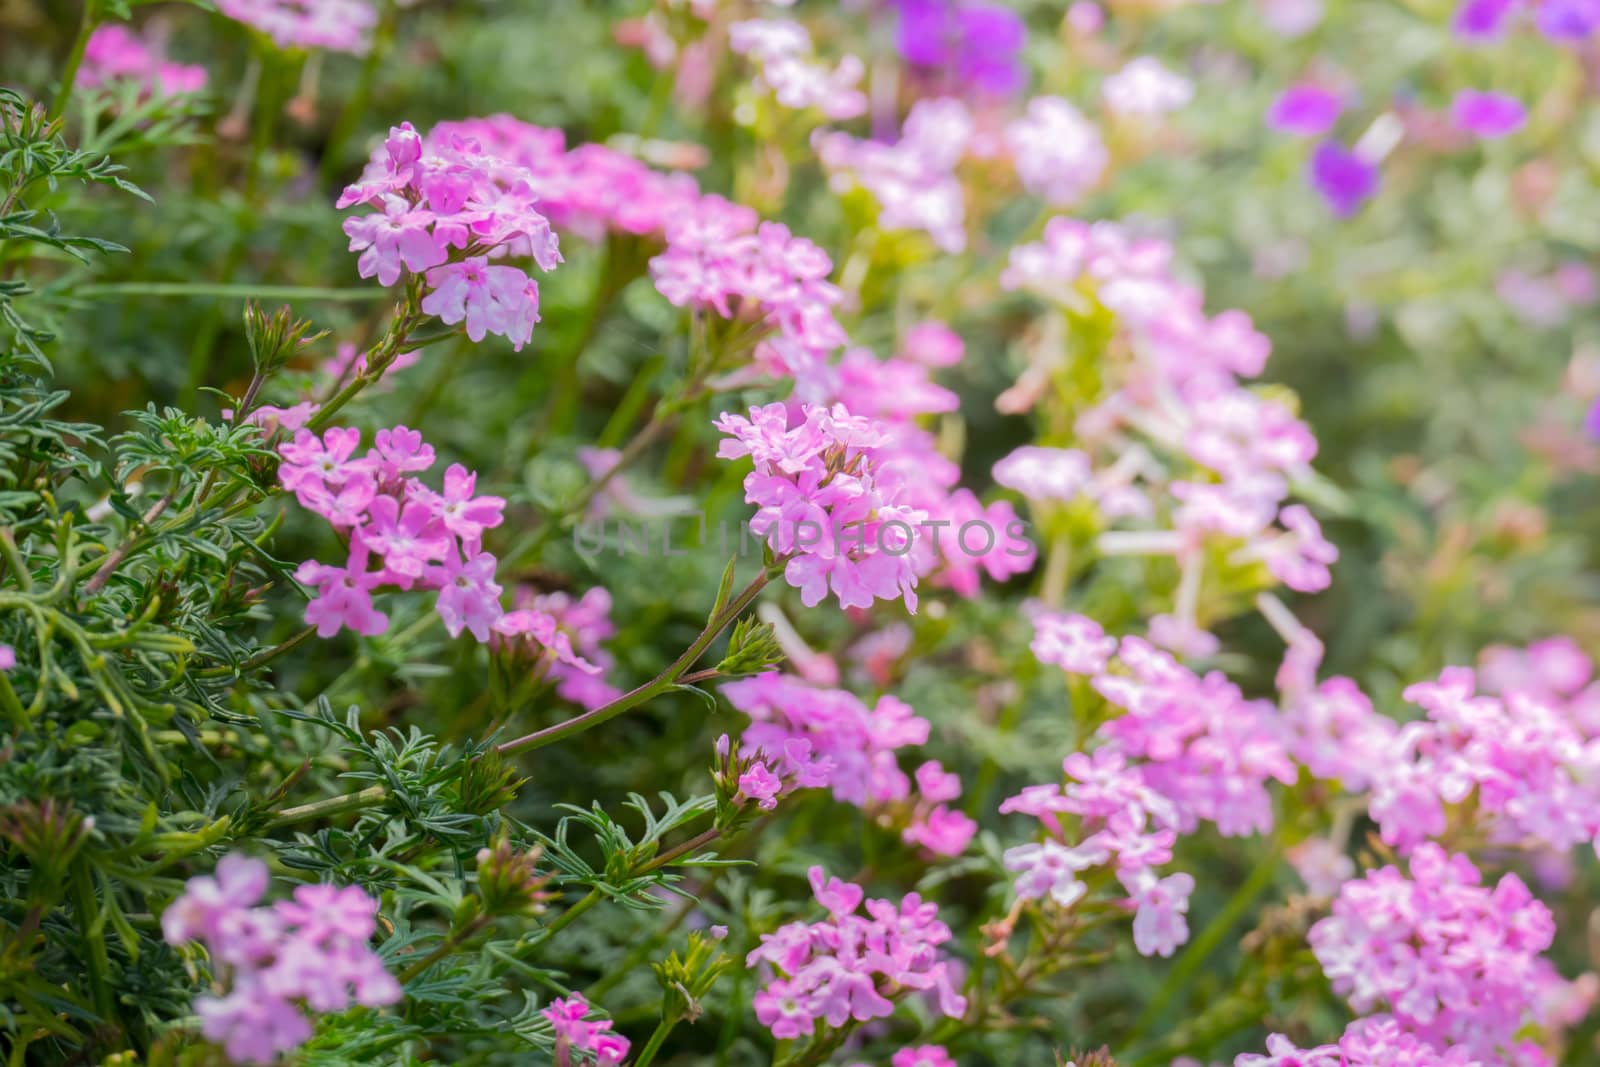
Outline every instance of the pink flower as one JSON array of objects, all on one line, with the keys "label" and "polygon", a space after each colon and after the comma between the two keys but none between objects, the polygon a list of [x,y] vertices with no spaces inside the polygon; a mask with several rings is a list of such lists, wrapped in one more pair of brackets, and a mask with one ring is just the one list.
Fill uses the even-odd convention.
[{"label": "pink flower", "polygon": [[346,627],[366,636],[375,636],[387,630],[388,617],[374,608],[371,597],[372,591],[386,581],[385,571],[368,571],[368,549],[357,537],[351,543],[348,561],[344,567],[334,567],[311,561],[303,562],[296,571],[296,580],[316,587],[316,595],[306,607],[305,622],[317,627],[318,636],[329,637]]},{"label": "pink flower", "polygon": [[162,915],[163,936],[173,946],[202,941],[212,959],[227,966],[216,973],[229,986],[225,995],[201,995],[194,1004],[205,1038],[222,1045],[231,1061],[266,1065],[310,1038],[313,1029],[300,1004],[318,1012],[343,1012],[356,1003],[376,1008],[399,1001],[402,988],[367,944],[374,931],[378,902],[355,886],[308,885],[297,888],[293,901],[257,907],[269,883],[268,871],[264,863],[232,854],[219,861],[215,877],[192,878],[184,892]]},{"label": "pink flower", "polygon": [[1026,114],[1005,127],[1005,140],[1023,187],[1053,206],[1069,206],[1083,199],[1100,181],[1109,163],[1109,154],[1098,129],[1064,98],[1039,95],[1028,102]]},{"label": "pink flower", "polygon": [[1061,907],[1070,907],[1086,895],[1088,887],[1076,877],[1078,872],[1094,865],[1096,857],[1092,854],[1064,847],[1052,841],[1022,845],[1007,850],[1003,858],[1006,869],[1016,872],[1015,890],[1019,899],[1027,900],[1048,897]]},{"label": "pink flower", "polygon": [[479,642],[488,642],[494,622],[503,614],[499,599],[502,588],[493,581],[498,560],[488,553],[480,553],[463,560],[451,553],[440,569],[437,609],[450,636],[457,636],[467,628]]},{"label": "pink flower", "polygon": [[1071,674],[1094,675],[1103,671],[1119,645],[1117,639],[1106,635],[1098,622],[1085,616],[1039,611],[1033,616],[1034,634],[1030,647],[1039,662],[1052,664]]},{"label": "pink flower", "polygon": [[1186,919],[1189,897],[1195,886],[1193,877],[1182,871],[1160,879],[1145,869],[1132,876],[1124,876],[1123,881],[1132,896],[1137,909],[1133,924],[1135,946],[1142,955],[1168,957],[1189,938]]},{"label": "pink flower", "polygon": [[280,49],[323,49],[362,55],[370,49],[370,34],[377,21],[377,13],[367,0],[217,0],[217,10],[225,16],[252,27],[267,35]]},{"label": "pink flower", "polygon": [[1268,123],[1272,128],[1295,135],[1312,137],[1324,135],[1333,128],[1343,108],[1343,103],[1339,95],[1331,90],[1312,84],[1297,84],[1287,89],[1277,98],[1267,116]]},{"label": "pink flower", "polygon": [[1526,121],[1526,109],[1517,99],[1502,93],[1463,90],[1454,97],[1451,108],[1451,120],[1457,128],[1483,139],[1495,139],[1509,135],[1520,129]]},{"label": "pink flower", "polygon": [[486,257],[477,256],[429,270],[426,276],[432,290],[422,301],[422,310],[449,325],[465,321],[467,336],[474,341],[481,341],[489,332],[507,337],[518,351],[530,339],[532,327],[538,320],[538,292],[536,284],[521,269],[505,266],[490,266]]},{"label": "pink flower", "polygon": [[[574,993],[570,997],[554,999],[541,1013],[551,1023],[557,1041],[557,1059],[561,1062],[587,1062],[591,1056],[596,1067],[618,1067],[626,1057],[631,1043],[620,1035],[611,1032],[612,1022],[608,1019],[586,1019],[591,1008],[581,993]],[[578,1059],[571,1058],[573,1053],[580,1054]]]},{"label": "pink flower", "polygon": [[891,1067],[956,1067],[955,1062],[944,1047],[937,1045],[925,1045],[904,1048],[894,1053],[891,1059]]},{"label": "pink flower", "polygon": [[424,497],[447,529],[468,544],[478,544],[485,530],[499,526],[503,520],[504,499],[496,496],[475,496],[476,474],[459,464],[453,464],[445,473],[442,495],[428,494]]},{"label": "pink flower", "polygon": [[383,198],[381,213],[345,218],[342,229],[350,239],[349,250],[361,252],[357,269],[363,278],[377,277],[381,285],[392,286],[397,282],[403,269],[419,273],[444,263],[448,257],[446,248],[441,245],[430,229],[435,220],[433,213],[415,207],[400,197],[392,194]]},{"label": "pink flower", "polygon": [[173,96],[200,92],[207,86],[208,74],[203,66],[168,63],[154,38],[136,36],[128,27],[113,22],[97,26],[86,44],[78,77],[80,84],[86,88],[132,82],[142,86],[144,96]]},{"label": "pink flower", "polygon": [[745,798],[756,801],[761,810],[770,811],[776,809],[778,796],[782,788],[782,781],[767,768],[765,764],[757,762],[738,778],[739,793]]}]

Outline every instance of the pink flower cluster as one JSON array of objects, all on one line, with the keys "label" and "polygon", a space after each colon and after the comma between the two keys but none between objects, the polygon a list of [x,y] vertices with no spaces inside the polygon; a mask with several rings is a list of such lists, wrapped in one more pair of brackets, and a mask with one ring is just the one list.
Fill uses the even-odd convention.
[{"label": "pink flower cluster", "polygon": [[372,32],[377,22],[377,12],[368,0],[216,0],[217,10],[225,16],[255,29],[269,37],[281,49],[326,50],[364,56],[370,49]]},{"label": "pink flower cluster", "polygon": [[1065,99],[1053,96],[1040,96],[1029,100],[1025,113],[1008,124],[1005,130],[1005,141],[1019,178],[1026,190],[1053,206],[1062,207],[1079,202],[1100,182],[1109,164],[1109,153],[1097,127]]},{"label": "pink flower cluster", "polygon": [[866,191],[878,205],[877,228],[886,231],[925,232],[943,252],[955,254],[966,248],[965,192],[955,170],[971,146],[975,127],[966,105],[953,98],[918,100],[907,114],[898,142],[890,144],[829,130],[816,130],[811,144],[836,193],[845,194],[858,187]]},{"label": "pink flower cluster", "polygon": [[121,82],[131,81],[142,86],[146,95],[167,96],[200,92],[207,84],[208,74],[203,66],[169,62],[156,42],[149,38],[136,35],[127,26],[108,22],[96,28],[86,45],[79,74],[79,83],[85,87],[113,86]]},{"label": "pink flower cluster", "polygon": [[[280,446],[279,482],[303,505],[349,537],[349,560],[341,567],[308,561],[298,569],[297,579],[315,587],[318,593],[307,607],[306,618],[325,638],[346,627],[370,636],[384,632],[389,620],[372,605],[371,593],[379,587],[438,589],[438,610],[452,636],[467,628],[486,643],[503,615],[494,578],[497,560],[481,548],[483,532],[502,523],[503,498],[476,495],[476,475],[456,463],[445,472],[442,494],[431,489],[414,476],[434,466],[435,453],[418,432],[400,426],[377,432],[372,449],[357,457],[361,434],[355,428],[330,428],[320,437],[305,428]],[[380,566],[371,570],[374,555]]]},{"label": "pink flower cluster", "polygon": [[381,154],[376,154],[358,181],[345,189],[336,206],[366,205],[379,210],[344,220],[350,251],[359,252],[358,269],[362,277],[377,277],[381,285],[392,286],[407,272],[424,277],[426,291],[420,309],[449,325],[464,323],[467,335],[476,342],[491,333],[508,338],[518,350],[528,341],[539,318],[539,286],[523,269],[500,262],[507,258],[528,258],[545,271],[561,263],[557,237],[537,205],[532,176],[525,168],[492,154],[470,136],[457,136],[444,145],[424,141],[408,123],[392,129]]},{"label": "pink flower cluster", "polygon": [[669,221],[666,231],[667,249],[650,261],[650,271],[661,294],[675,306],[713,311],[723,319],[761,322],[772,332],[757,344],[754,355],[757,366],[773,375],[802,379],[817,372],[847,339],[833,312],[842,295],[828,279],[833,262],[818,246],[777,222],[761,222],[754,210],[708,194]]},{"label": "pink flower cluster", "polygon": [[587,1019],[591,1007],[581,993],[574,993],[568,997],[553,1000],[541,1013],[551,1024],[555,1034],[557,1063],[577,1065],[591,1062],[597,1067],[618,1067],[627,1056],[631,1046],[628,1039],[611,1031],[611,1019]]},{"label": "pink flower cluster", "polygon": [[1035,646],[1066,671],[1088,675],[1095,690],[1118,711],[1095,732],[1110,750],[1129,760],[1141,760],[1137,767],[1141,781],[1174,804],[1178,828],[1187,834],[1201,822],[1211,822],[1226,837],[1268,832],[1273,822],[1269,780],[1292,785],[1298,774],[1286,747],[1286,734],[1276,708],[1265,700],[1247,700],[1237,686],[1216,670],[1200,677],[1140,637],[1122,637],[1114,659],[1106,659],[1110,641],[1093,621],[1080,616],[1063,617],[1044,613],[1036,616]]},{"label": "pink flower cluster", "polygon": [[1478,695],[1476,673],[1469,668],[1450,667],[1434,682],[1418,683],[1405,690],[1405,698],[1425,709],[1427,719],[1402,725],[1372,784],[1371,810],[1385,841],[1404,852],[1446,831],[1446,808],[1476,796],[1474,819],[1497,844],[1536,843],[1562,853],[1581,843],[1600,848],[1600,739],[1586,736],[1560,706],[1536,693],[1513,687],[1502,696]]},{"label": "pink flower cluster", "polygon": [[562,130],[537,126],[504,114],[436,124],[423,140],[426,152],[447,153],[454,144],[475,143],[490,155],[523,169],[539,210],[556,227],[593,242],[611,231],[636,236],[663,237],[670,221],[691,210],[701,197],[697,183],[687,174],[663,174],[630,156],[600,144],[585,143],[569,149]]},{"label": "pink flower cluster", "polygon": [[[1099,368],[1106,391],[1075,417],[1076,448],[1027,446],[995,465],[995,480],[1028,496],[1037,509],[1088,501],[1113,528],[1096,543],[1102,555],[1171,555],[1183,571],[1175,612],[1152,627],[1152,635],[1182,655],[1201,655],[1216,647],[1199,614],[1205,556],[1220,550],[1231,565],[1262,567],[1264,585],[1276,580],[1301,593],[1326,589],[1337,553],[1305,506],[1286,503],[1295,482],[1309,479],[1317,445],[1309,430],[1284,403],[1247,388],[1240,380],[1262,371],[1270,346],[1241,311],[1205,314],[1201,292],[1172,276],[1172,248],[1164,241],[1139,238],[1113,222],[1086,223],[1059,217],[1048,222],[1042,242],[1014,248],[1002,285],[1031,292],[1077,316],[1111,312],[1122,343],[1112,346]],[[1058,370],[1043,354],[1001,398],[1001,410],[1021,412],[1031,408]]]},{"label": "pink flower cluster", "polygon": [[1358,1013],[1385,1012],[1379,1019],[1426,1042],[1437,1050],[1463,1046],[1485,1067],[1525,1067],[1545,1061],[1535,1047],[1520,1044],[1518,1031],[1536,1015],[1535,993],[1547,983],[1547,966],[1539,955],[1550,946],[1555,930],[1553,917],[1514,874],[1505,874],[1491,890],[1471,861],[1428,842],[1409,856],[1410,877],[1390,865],[1342,886],[1330,916],[1312,926],[1308,941],[1334,988]]},{"label": "pink flower cluster", "polygon": [[911,557],[918,526],[927,515],[898,501],[892,480],[880,479],[872,453],[889,441],[882,427],[867,418],[852,415],[841,405],[803,407],[803,421],[791,428],[787,406],[777,403],[751,409],[749,418],[724,412],[715,423],[727,439],[720,444],[717,456],[727,459],[751,456],[755,469],[745,478],[746,501],[759,507],[749,526],[786,563],[784,574],[807,606],[814,606],[832,591],[843,607],[870,607],[876,599],[904,599],[909,610],[915,611],[917,575]]},{"label": "pink flower cluster", "polygon": [[797,110],[814,108],[830,119],[843,120],[861,116],[867,110],[867,97],[858,86],[865,72],[864,63],[854,55],[845,55],[836,66],[830,67],[817,58],[809,32],[799,23],[785,19],[755,19],[733,23],[729,28],[729,44],[732,51],[748,58],[758,70],[756,88],[771,94],[782,107]]},{"label": "pink flower cluster", "polygon": [[309,1039],[313,1027],[305,1009],[319,1013],[342,1012],[356,1003],[374,1008],[400,1001],[402,988],[367,944],[373,936],[378,903],[357,886],[305,885],[295,888],[292,899],[258,907],[269,886],[269,870],[263,862],[234,854],[219,861],[214,877],[191,878],[183,894],[160,916],[164,937],[170,945],[203,942],[218,978],[226,981],[229,990],[224,996],[203,995],[195,1001],[204,1037],[222,1046],[230,1060],[265,1065]]},{"label": "pink flower cluster", "polygon": [[849,691],[810,685],[792,676],[773,671],[726,684],[721,690],[733,706],[753,719],[741,738],[741,746],[757,753],[761,764],[750,784],[764,783],[762,795],[740,783],[747,798],[770,799],[798,788],[829,788],[836,800],[871,812],[879,823],[900,828],[902,839],[937,855],[956,855],[963,851],[976,831],[976,823],[947,804],[961,795],[961,781],[936,761],[925,761],[910,778],[900,768],[895,754],[901,749],[926,743],[930,725],[903,702],[886,693],[870,708]]},{"label": "pink flower cluster", "polygon": [[747,955],[746,966],[768,965],[774,972],[753,999],[757,1018],[780,1040],[813,1034],[819,1023],[833,1028],[888,1017],[895,1011],[894,997],[905,990],[925,994],[941,1014],[956,1019],[966,1011],[966,1001],[958,992],[952,967],[938,947],[952,938],[951,929],[938,919],[937,908],[914,893],[905,895],[898,905],[886,899],[865,900],[866,917],[857,914],[865,896],[861,887],[826,875],[820,866],[810,868],[809,878],[816,900],[828,911],[828,919],[815,923],[793,922],[761,937],[761,945]]},{"label": "pink flower cluster", "polygon": [[[1087,895],[1088,885],[1077,877],[1081,871],[1112,864],[1135,909],[1134,928],[1135,945],[1142,954],[1169,956],[1189,938],[1185,915],[1194,880],[1184,872],[1159,877],[1155,869],[1171,861],[1180,820],[1179,810],[1168,798],[1146,785],[1138,768],[1131,766],[1114,748],[1104,747],[1092,754],[1074,753],[1063,761],[1066,784],[1030,786],[1002,803],[999,812],[1029,814],[1040,820],[1046,835],[1043,841],[1010,848],[1004,855],[1005,866],[1016,874],[1015,889],[1020,900],[1048,899],[1061,907],[1071,907]],[[1080,839],[1074,846],[1065,843],[1070,836]]]},{"label": "pink flower cluster", "polygon": [[[613,657],[601,644],[616,633],[610,617],[612,599],[605,587],[595,586],[577,598],[563,592],[537,594],[521,588],[513,598],[514,615],[523,611],[541,622],[535,645],[541,652],[547,677],[554,681],[559,697],[589,709],[605,706],[621,695],[621,691],[605,680],[604,676],[614,665]],[[549,620],[550,630],[545,633],[541,620]]]},{"label": "pink flower cluster", "polygon": [[959,402],[955,394],[931,381],[931,370],[960,360],[962,340],[941,323],[931,322],[914,327],[905,338],[903,352],[889,359],[878,359],[866,348],[849,348],[831,372],[824,397],[876,422],[888,439],[873,452],[880,485],[895,485],[895,501],[925,514],[909,556],[915,573],[968,598],[978,595],[982,575],[999,582],[1033,569],[1037,550],[1010,501],[1000,500],[984,505],[972,491],[959,487],[960,467],[941,452],[936,438],[917,419],[955,410]]}]

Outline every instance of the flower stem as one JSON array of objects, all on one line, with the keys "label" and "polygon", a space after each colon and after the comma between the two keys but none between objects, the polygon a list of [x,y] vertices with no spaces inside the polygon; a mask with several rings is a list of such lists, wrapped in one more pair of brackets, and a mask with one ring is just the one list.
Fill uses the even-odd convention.
[{"label": "flower stem", "polygon": [[634,1062],[633,1067],[647,1067],[653,1060],[667,1037],[675,1026],[677,1020],[663,1017],[658,1024]]},{"label": "flower stem", "polygon": [[68,56],[57,92],[47,116],[52,120],[60,118],[64,113],[85,54],[88,42],[99,22],[101,0],[85,0],[77,33]]},{"label": "flower stem", "polygon": [[380,803],[387,798],[387,789],[379,784],[354,793],[341,795],[304,805],[283,809],[277,812],[269,825],[275,827],[357,811]]},{"label": "flower stem", "polygon": [[672,688],[705,652],[721,632],[737,618],[755,599],[770,580],[773,572],[765,569],[731,602],[710,620],[700,634],[684,653],[659,675],[606,705],[546,728],[500,744],[495,749],[503,755],[523,750],[540,748],[604,723]]}]

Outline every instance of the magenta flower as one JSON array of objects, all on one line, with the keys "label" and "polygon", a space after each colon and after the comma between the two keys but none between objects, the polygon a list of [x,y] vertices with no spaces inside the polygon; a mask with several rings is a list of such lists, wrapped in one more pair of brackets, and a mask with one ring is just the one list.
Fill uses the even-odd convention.
[{"label": "magenta flower", "polygon": [[1526,110],[1520,102],[1507,94],[1464,90],[1454,98],[1451,109],[1452,121],[1457,128],[1483,139],[1493,139],[1506,136],[1519,130],[1526,122]]},{"label": "magenta flower", "polygon": [[891,1056],[891,1067],[956,1067],[955,1061],[943,1046],[931,1044],[900,1049]]},{"label": "magenta flower", "polygon": [[1142,955],[1170,957],[1177,948],[1188,940],[1189,935],[1186,918],[1189,898],[1195,884],[1193,877],[1184,871],[1159,879],[1147,868],[1122,879],[1137,908],[1133,924],[1134,945]]},{"label": "magenta flower", "polygon": [[1453,19],[1453,29],[1456,35],[1468,41],[1481,43],[1492,40],[1500,36],[1510,15],[1521,5],[1522,0],[1462,0]]},{"label": "magenta flower", "polygon": [[269,883],[268,868],[260,861],[229,854],[218,863],[215,877],[195,877],[160,919],[166,941],[175,946],[197,941],[204,943],[225,994],[200,996],[194,1003],[204,1037],[220,1045],[233,1062],[267,1065],[310,1038],[313,1024],[304,1011],[343,1012],[356,1003],[375,1008],[399,1001],[403,990],[368,944],[375,930],[378,903],[357,886],[310,885],[296,888],[294,900],[258,907]]},{"label": "magenta flower", "polygon": [[1000,4],[986,0],[897,0],[901,16],[897,41],[901,55],[909,64],[937,77],[942,85],[970,87],[988,95],[1007,96],[1021,89],[1027,74],[1020,55],[1026,39],[1026,28],[1019,15]]},{"label": "magenta flower", "polygon": [[745,957],[748,968],[763,966],[773,971],[753,999],[757,1019],[781,1040],[814,1033],[818,1021],[837,1028],[852,1020],[863,1022],[890,1016],[896,1008],[892,997],[910,989],[929,993],[940,1014],[956,1019],[967,1005],[956,989],[950,964],[937,948],[952,938],[949,928],[938,920],[936,907],[909,893],[897,906],[887,900],[865,900],[866,918],[856,913],[864,895],[861,888],[828,876],[815,866],[808,874],[819,903],[829,910],[827,919],[816,923],[793,922],[761,937],[761,944]]},{"label": "magenta flower", "polygon": [[485,530],[499,526],[503,520],[504,499],[496,496],[475,496],[476,474],[459,464],[452,464],[445,474],[442,494],[425,494],[424,498],[448,530],[467,544],[474,545],[480,541]]},{"label": "magenta flower", "polygon": [[423,501],[413,500],[402,504],[393,496],[383,496],[373,502],[369,522],[358,534],[367,546],[382,557],[384,567],[397,585],[406,588],[424,576],[428,565],[443,561],[451,551],[452,541],[438,523],[433,508]]},{"label": "magenta flower", "polygon": [[626,1057],[631,1043],[620,1035],[611,1032],[612,1021],[604,1018],[589,1019],[590,1006],[581,993],[575,993],[568,997],[553,1000],[541,1013],[551,1024],[556,1038],[556,1062],[576,1064],[593,1062],[596,1067],[618,1067]]},{"label": "magenta flower", "polygon": [[[490,265],[486,257],[477,256],[428,270],[426,278],[433,291],[424,296],[421,309],[449,326],[465,320],[467,336],[476,343],[490,333],[507,337],[518,351],[530,339],[532,326],[537,322],[537,286],[520,268]],[[531,319],[527,310],[532,300]]]},{"label": "magenta flower", "polygon": [[1346,218],[1353,216],[1365,201],[1376,193],[1380,177],[1377,168],[1341,146],[1337,141],[1328,140],[1320,144],[1314,152],[1308,170],[1308,181],[1325,199],[1337,217]]},{"label": "magenta flower", "polygon": [[503,612],[499,599],[501,587],[493,581],[498,560],[488,553],[480,553],[464,561],[452,553],[436,571],[440,573],[437,609],[450,636],[457,636],[466,628],[481,642],[490,641],[491,629]]},{"label": "magenta flower", "polygon": [[1310,83],[1302,83],[1290,87],[1279,96],[1267,113],[1267,124],[1275,130],[1299,136],[1313,137],[1325,134],[1333,128],[1343,108],[1343,103],[1339,95],[1331,90]]},{"label": "magenta flower", "polygon": [[372,591],[387,581],[386,571],[367,571],[368,550],[359,537],[351,541],[348,564],[340,568],[307,560],[296,570],[296,580],[316,587],[316,596],[308,603],[305,614],[306,623],[316,626],[319,637],[329,637],[346,627],[366,636],[375,636],[387,630],[388,617],[373,607]]},{"label": "magenta flower", "polygon": [[403,270],[421,272],[444,263],[448,257],[448,250],[441,246],[431,229],[436,217],[430,212],[413,206],[399,196],[388,195],[383,198],[383,212],[345,218],[342,229],[350,239],[348,250],[359,252],[358,271],[362,278],[377,277],[381,285],[392,286],[398,281]]}]

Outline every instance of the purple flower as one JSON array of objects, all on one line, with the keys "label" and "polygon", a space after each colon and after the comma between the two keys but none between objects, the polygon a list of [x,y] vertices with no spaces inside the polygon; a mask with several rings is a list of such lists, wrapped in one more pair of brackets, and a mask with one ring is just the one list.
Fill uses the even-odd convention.
[{"label": "purple flower", "polygon": [[1550,39],[1574,43],[1581,43],[1593,34],[1600,25],[1600,0],[1545,0],[1539,5],[1536,16],[1536,25],[1540,32]]},{"label": "purple flower", "polygon": [[897,45],[903,57],[913,66],[942,70],[961,84],[970,84],[989,95],[1006,96],[1022,88],[1026,73],[1018,58],[1026,38],[1026,29],[1019,15],[1001,5],[980,0],[899,0],[901,18]]},{"label": "purple flower", "polygon": [[1453,24],[1454,33],[1459,37],[1474,42],[1487,42],[1500,36],[1510,15],[1518,5],[1519,0],[1464,0],[1456,12]]},{"label": "purple flower", "polygon": [[1378,169],[1335,141],[1329,140],[1318,146],[1311,159],[1308,175],[1309,182],[1324,198],[1337,217],[1347,218],[1355,214],[1363,202],[1376,192],[1379,180]]},{"label": "purple flower", "polygon": [[1520,129],[1526,120],[1526,110],[1520,102],[1507,94],[1469,90],[1462,90],[1454,99],[1451,110],[1452,121],[1457,128],[1483,139],[1492,139],[1506,136]]},{"label": "purple flower", "polygon": [[1596,440],[1600,440],[1600,400],[1597,400],[1587,413],[1584,422],[1584,427],[1587,433]]},{"label": "purple flower", "polygon": [[1344,106],[1338,95],[1330,90],[1311,84],[1297,84],[1286,89],[1277,99],[1267,114],[1267,123],[1272,129],[1299,136],[1321,136],[1333,128]]}]

